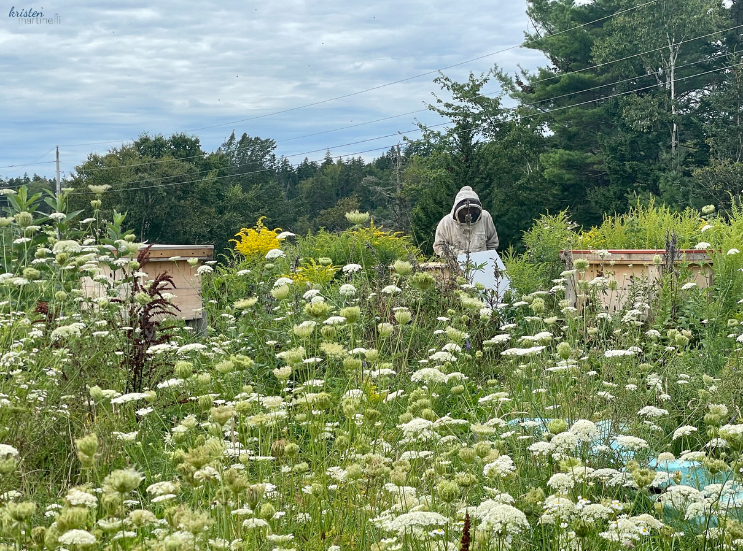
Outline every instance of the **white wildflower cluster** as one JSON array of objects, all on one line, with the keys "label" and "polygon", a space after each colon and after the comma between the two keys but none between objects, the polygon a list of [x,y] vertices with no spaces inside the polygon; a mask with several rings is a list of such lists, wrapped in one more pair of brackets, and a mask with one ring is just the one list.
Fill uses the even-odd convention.
[{"label": "white wildflower cluster", "polygon": [[[367,223],[367,213],[349,212],[350,232],[301,238],[284,231],[252,257],[221,264],[191,258],[186,273],[174,275],[178,288],[155,290],[139,241],[122,230],[104,226],[106,195],[96,186],[95,217],[82,222],[62,211],[48,215],[12,210],[0,219],[6,254],[0,281],[0,412],[8,419],[0,449],[0,549],[134,549],[162,551],[236,551],[256,547],[284,551],[309,547],[332,551],[365,545],[375,551],[396,551],[409,548],[455,551],[465,545],[464,519],[469,516],[468,549],[680,549],[743,549],[737,521],[743,508],[743,429],[735,399],[737,364],[743,340],[739,297],[718,298],[728,273],[739,273],[739,238],[729,234],[729,222],[711,212],[681,240],[707,238],[689,258],[712,258],[716,285],[704,291],[706,267],[684,257],[683,279],[659,289],[652,278],[625,279],[626,254],[619,250],[597,250],[587,260],[574,251],[573,267],[524,295],[518,287],[543,276],[536,270],[526,275],[507,265],[512,290],[504,296],[458,274],[445,262],[424,262],[404,238]],[[205,317],[183,323],[160,311],[149,318],[137,312],[160,296],[175,306],[171,315]],[[68,464],[49,469],[49,458],[57,457],[63,438],[71,447]],[[168,253],[158,261],[173,274],[183,267]],[[643,271],[661,270],[663,257],[641,260]],[[551,233],[555,225],[546,217],[538,229]],[[26,491],[41,485],[48,489],[42,498]]]}]

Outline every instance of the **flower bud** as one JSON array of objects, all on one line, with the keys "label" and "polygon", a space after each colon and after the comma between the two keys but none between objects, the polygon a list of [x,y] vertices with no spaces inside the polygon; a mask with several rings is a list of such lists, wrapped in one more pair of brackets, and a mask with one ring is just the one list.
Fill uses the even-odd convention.
[{"label": "flower bud", "polygon": [[378,324],[378,332],[381,337],[388,337],[392,334],[394,330],[394,326],[389,323],[383,322]]},{"label": "flower bud", "polygon": [[404,325],[408,323],[412,320],[412,316],[411,312],[407,309],[400,309],[395,312],[394,316],[396,320],[400,325]]},{"label": "flower bud", "polygon": [[276,512],[276,511],[273,505],[269,503],[265,503],[261,505],[261,506],[257,516],[265,520],[271,520]]},{"label": "flower bud", "polygon": [[401,260],[397,260],[394,264],[394,269],[397,274],[401,276],[405,276],[410,274],[413,270],[411,263],[406,261]]},{"label": "flower bud", "polygon": [[361,315],[361,311],[359,307],[354,306],[352,307],[347,307],[340,310],[339,315],[345,318],[348,323],[354,323],[358,321]]},{"label": "flower bud", "polygon": [[458,484],[454,481],[444,480],[438,484],[436,489],[439,497],[444,503],[450,503],[458,497],[460,489]]},{"label": "flower bud", "polygon": [[572,352],[572,349],[569,343],[562,341],[557,346],[557,353],[562,359],[567,360],[570,356]]},{"label": "flower bud", "polygon": [[15,214],[15,219],[19,226],[22,228],[29,226],[33,223],[33,216],[31,213],[24,211]]}]

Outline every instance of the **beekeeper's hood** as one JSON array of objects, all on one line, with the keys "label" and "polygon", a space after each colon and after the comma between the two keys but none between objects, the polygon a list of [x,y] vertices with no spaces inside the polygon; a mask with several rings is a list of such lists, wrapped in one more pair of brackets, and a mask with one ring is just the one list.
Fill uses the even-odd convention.
[{"label": "beekeeper's hood", "polygon": [[456,222],[465,224],[468,223],[467,214],[471,215],[470,223],[474,223],[478,221],[482,213],[482,205],[476,192],[474,192],[470,186],[463,186],[456,196],[452,210],[451,215]]}]

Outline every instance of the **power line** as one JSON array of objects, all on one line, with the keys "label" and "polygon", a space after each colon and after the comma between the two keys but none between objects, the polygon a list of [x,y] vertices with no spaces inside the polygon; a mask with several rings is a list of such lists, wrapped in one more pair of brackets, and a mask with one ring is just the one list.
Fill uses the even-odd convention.
[{"label": "power line", "polygon": [[[40,159],[44,157],[48,154],[55,149],[55,146],[45,153],[30,163],[19,165],[9,165],[1,167],[0,168],[22,168],[27,166],[31,166],[37,163]],[[53,163],[57,161],[47,161],[49,162],[39,163],[37,164],[42,164]],[[10,172],[16,172],[14,170]]]},{"label": "power line", "polygon": [[[630,59],[658,51],[666,47],[661,47],[618,59],[599,64],[573,71],[564,72],[553,76],[535,80],[532,83],[547,81],[562,77],[571,74],[580,73],[589,70],[610,65],[611,64]],[[360,126],[416,113],[427,111],[427,109],[422,109],[379,119],[363,123],[339,128],[307,135],[286,139],[288,140],[277,141],[274,143],[281,143],[292,140],[336,131]],[[591,21],[539,39],[542,40],[560,35],[586,26],[642,7],[657,2],[657,0],[652,0],[643,4],[617,12],[608,16]],[[290,111],[335,100],[346,96],[339,96],[341,97],[329,99],[299,107],[255,117],[207,127],[203,127],[196,130],[221,126],[235,122],[242,122],[248,120],[265,117],[283,112]],[[620,81],[563,95],[540,100],[536,103],[542,103],[563,97],[580,93],[629,81],[637,78],[641,78],[648,75],[643,75],[639,77],[634,77]],[[739,28],[743,25],[737,25],[732,27],[683,41],[679,42],[679,45],[711,36]],[[478,59],[513,49],[523,47],[523,43],[491,54],[445,67],[439,70],[445,70]],[[97,142],[91,142],[84,144],[69,144],[63,146],[65,147],[73,147],[77,145],[90,145],[108,143],[119,143],[120,139],[115,141]],[[146,163],[142,163],[142,165],[151,164],[155,164],[163,162],[170,162],[170,159],[166,160],[152,161]],[[103,167],[99,168],[88,169],[90,170],[106,170],[115,169],[121,167]],[[412,79],[418,76],[386,84],[381,86],[382,87]],[[376,87],[351,94],[354,95],[379,88],[380,87]],[[200,157],[200,155],[189,157],[183,157],[179,160],[184,160],[190,158]],[[424,74],[431,74],[437,71],[432,71]],[[22,166],[29,166],[34,163],[30,163]],[[372,138],[364,141],[370,141],[376,138]],[[291,157],[299,154],[284,156]],[[351,142],[355,144],[361,142]],[[132,167],[138,165],[128,165]],[[341,146],[332,146],[336,148]]]},{"label": "power line", "polygon": [[[97,167],[86,169],[87,172],[122,169],[143,166],[187,160],[187,159],[204,158],[210,154],[203,154],[183,157],[176,157],[126,165],[105,167]],[[329,146],[314,150],[286,155],[280,155],[279,158],[289,158],[316,152],[365,142],[397,135],[400,131],[394,133],[348,143]],[[276,143],[281,143],[292,140],[336,131],[390,119],[422,111],[426,111],[429,109],[422,109],[422,110],[405,113],[371,121],[348,127],[344,127],[308,135],[296,137],[285,140],[274,141]],[[405,132],[417,131],[415,128]],[[238,147],[237,152],[244,148]]]},{"label": "power line", "polygon": [[428,108],[426,108],[395,115],[394,115],[365,122],[347,126],[314,133],[276,141],[276,143],[283,143],[295,140],[334,132],[366,125],[384,121],[404,116],[418,113],[428,111]]},{"label": "power line", "polygon": [[[353,145],[413,132],[419,132],[420,128],[407,130],[342,144],[337,144],[316,149],[288,155],[283,155],[279,158],[290,158],[309,154],[321,151]],[[544,103],[565,97],[612,86],[630,81],[654,75],[658,73],[649,73],[651,74],[640,75],[617,81],[540,100],[530,105],[535,106],[540,103]],[[84,172],[91,172],[107,170],[125,169],[142,166],[147,166],[155,164],[175,162],[196,158],[204,158],[204,154],[185,157],[164,159],[128,165],[106,167],[90,168]],[[546,113],[594,102],[604,98],[600,98],[551,110]],[[704,59],[695,62],[679,66],[678,69],[690,66],[710,60]],[[428,109],[421,110],[388,117],[378,120],[384,120],[422,111],[427,111]],[[452,123],[446,122],[428,126],[426,128],[434,128]],[[196,173],[201,174],[209,172],[214,169],[206,169]],[[174,178],[179,176],[164,176],[156,179]],[[647,87],[634,90],[639,91],[654,87],[655,85]],[[674,79],[678,82],[685,79]],[[715,69],[720,71],[726,67]],[[616,96],[616,95],[604,97],[606,98]],[[359,123],[359,126],[367,123]]]},{"label": "power line", "polygon": [[[402,136],[408,133],[416,132],[420,132],[421,128],[416,128],[403,131],[397,131],[397,132],[357,141],[334,145],[288,155],[283,155],[278,159],[296,157],[318,152],[330,150],[336,148],[344,147],[395,136]],[[201,155],[178,158],[172,158],[156,161],[152,161],[130,165],[126,165],[111,167],[104,167],[87,169],[83,172],[106,170],[125,169],[132,167],[145,166],[152,164],[168,162],[177,162],[196,157],[204,157]],[[171,175],[166,176],[151,178],[142,181],[161,180],[171,178],[176,178],[182,175]],[[431,128],[452,124],[449,120],[444,122],[426,127]],[[211,168],[195,172],[195,174],[204,174],[216,169]],[[18,184],[14,186],[5,186],[11,189],[19,187],[25,184]],[[357,153],[350,154],[342,154],[337,157],[354,155]],[[366,151],[375,151],[379,149],[372,149]],[[137,182],[128,182],[131,183],[139,183]]]},{"label": "power line", "polygon": [[[523,116],[521,118],[525,119],[548,114],[555,112],[605,100],[612,98],[634,93],[662,86],[662,84],[655,84],[623,92],[617,93],[607,96],[553,109],[546,111]],[[675,82],[679,82],[720,71],[743,66],[743,62],[731,65],[699,73],[681,78],[675,79]]]},{"label": "power line", "polygon": [[[571,92],[539,100],[528,104],[533,106],[542,103],[549,102],[566,97],[600,89],[640,79],[659,75],[659,72],[652,72],[641,75],[638,75],[621,80]],[[676,66],[675,70],[677,70],[706,62],[711,62],[718,58],[708,59],[703,59],[683,65]],[[678,81],[680,79],[674,79],[674,81]]]},{"label": "power line", "polygon": [[[544,115],[563,110],[622,96],[633,93],[646,90],[660,86],[658,83],[652,85],[614,94],[600,98],[595,99],[553,109],[539,113],[523,116],[522,119],[526,119]],[[124,187],[110,190],[118,192],[174,186],[203,181],[203,177],[202,179],[183,182],[175,182],[135,188]],[[743,62],[727,66],[676,79],[676,83],[708,74],[737,67],[743,66]],[[244,173],[215,177],[214,180],[258,173],[275,170],[273,168],[266,168]],[[348,154],[335,156],[330,158],[351,157],[358,154],[390,148],[396,144],[386,146]],[[78,195],[93,193],[91,192],[80,192],[72,194]],[[436,126],[441,126],[445,124],[451,124],[451,122],[446,122]]]},{"label": "power line", "polygon": [[[592,87],[538,100],[530,105],[549,102],[558,99],[620,84],[646,77],[657,75],[657,72],[635,76],[625,79]],[[122,169],[141,166],[178,161],[195,158],[203,158],[204,154],[185,157],[174,158],[120,166],[91,168],[86,170],[87,172]],[[329,146],[314,150],[282,156],[279,158],[289,158],[304,155],[321,151],[391,137],[401,132],[398,132],[348,143]],[[292,140],[336,131],[386,120],[420,112],[428,111],[428,108],[422,109],[354,125],[303,136],[278,141],[274,143],[281,143]],[[678,66],[679,69],[710,61],[709,59],[703,59],[695,62]],[[433,128],[450,123],[447,122],[428,126],[428,128]],[[421,131],[419,129],[411,129],[403,132],[404,133]]]},{"label": "power line", "polygon": [[28,166],[36,165],[49,164],[57,162],[55,161],[49,161],[35,162],[39,160],[38,159],[42,158],[50,152],[48,152],[43,155],[34,161],[29,163],[18,165],[10,165],[0,166],[0,168],[20,168]]},{"label": "power line", "polygon": [[[571,71],[563,72],[550,77],[541,78],[530,82],[530,84],[533,83],[543,82],[560,78],[567,75],[579,73],[598,68],[603,67],[652,53],[668,48],[668,45],[628,56],[614,60]],[[704,35],[693,38],[676,43],[676,46],[705,38],[739,28],[743,27],[743,23],[729,28],[717,31]]]},{"label": "power line", "polygon": [[[656,76],[657,72],[634,76],[621,80],[563,94],[539,100],[529,105],[549,102],[558,99],[616,85],[651,76]],[[382,118],[349,126],[277,141],[274,143],[282,143],[293,140],[332,132],[365,125],[421,112],[428,111],[428,108],[422,109]],[[349,143],[324,147],[319,149],[296,154],[282,155],[281,157],[289,158],[319,151],[329,149],[366,142],[393,136],[398,133],[394,133]],[[192,158],[201,157],[201,155],[157,161],[150,161],[145,163],[130,165],[123,167],[105,167],[88,169],[89,171],[108,170],[119,168],[125,168]],[[675,69],[680,69],[701,63],[714,61],[710,59],[702,59],[694,62],[678,66]],[[710,34],[716,34],[738,28],[743,25],[735,25],[737,26]],[[711,36],[704,35],[678,43],[688,42]],[[628,59],[630,58],[626,57],[618,60],[595,66],[596,67]],[[586,69],[563,73],[559,76],[585,71]],[[429,126],[428,128],[438,127],[449,123],[443,123]],[[404,132],[415,132],[420,130],[412,129]],[[630,57],[635,57],[649,52],[644,52]],[[684,79],[675,79],[676,82]]]},{"label": "power line", "polygon": [[[255,120],[319,105],[362,94],[437,73],[512,50],[524,47],[523,41],[522,43],[460,62],[405,78],[346,94],[295,107],[255,116],[202,127],[184,130],[183,132],[189,132],[226,126],[233,124]],[[645,3],[618,11],[611,14],[558,32],[538,39],[538,41],[550,39],[599,22],[639,9],[657,2],[659,0],[650,0]],[[91,142],[79,144],[63,144],[62,147],[73,147],[87,145],[96,145],[110,143],[118,143],[123,140],[110,140],[112,141]]]},{"label": "power line", "polygon": [[[286,158],[302,156],[323,151],[327,151],[336,148],[343,147],[395,136],[403,136],[408,133],[417,132],[421,132],[420,127],[402,132],[399,131],[395,133],[385,135],[358,141],[335,145],[285,156],[281,158]],[[182,175],[173,175],[151,178],[137,182],[126,182],[133,183],[148,182],[154,180],[163,180],[169,178],[176,178]],[[431,128],[452,124],[450,121],[449,121],[426,127]],[[195,172],[194,174],[202,174],[211,172],[216,169],[212,168]],[[352,153],[350,154],[342,154],[331,158],[349,157],[358,153]],[[125,165],[121,167],[109,167],[112,168],[127,168],[135,165]],[[361,152],[375,151],[381,148],[377,148]],[[171,161],[176,161],[180,159],[171,159]],[[275,170],[274,168],[264,170]]]},{"label": "power line", "polygon": [[[288,158],[306,155],[317,152],[330,150],[330,149],[343,147],[395,136],[402,136],[407,133],[414,132],[421,132],[420,127],[402,132],[399,131],[394,133],[356,141],[343,144],[339,144],[294,154],[283,156],[280,158]],[[141,166],[151,164],[157,162],[177,162],[183,159],[172,158],[161,161],[156,161],[131,165],[124,165],[116,167],[110,167],[94,168],[86,170],[85,172],[96,170],[115,169],[126,169],[133,166]],[[129,183],[135,183],[148,182],[154,180],[163,180],[169,178],[177,178],[183,175],[171,175],[165,176],[150,178],[136,182],[126,182]],[[194,174],[203,174],[211,172],[216,169],[211,168],[195,172]],[[451,124],[450,120],[428,127],[431,128]],[[351,156],[358,153],[353,153],[349,154],[342,154],[332,158],[337,158]],[[5,186],[11,189],[19,187],[25,184],[18,184],[14,186]],[[362,152],[375,151],[381,148],[376,148]],[[273,168],[265,170],[275,170]]]},{"label": "power line", "polygon": [[[149,189],[161,187],[166,187],[178,185],[183,185],[191,183],[201,182],[205,179],[201,178],[201,179],[182,182],[176,182],[163,184],[159,184],[152,186],[146,186],[135,188],[128,188],[124,187],[120,188],[113,188],[107,191],[107,193],[126,191],[132,191],[144,189]],[[330,158],[337,159],[344,157],[351,157],[364,153],[386,149],[393,147],[397,144],[392,144],[386,146],[332,157]],[[259,173],[274,170],[273,168],[265,168],[257,170],[243,173],[228,175],[214,177],[213,180],[228,178]],[[89,195],[93,193],[88,191],[89,192],[71,192],[70,195]],[[323,159],[321,159],[312,162],[319,162]]]},{"label": "power line", "polygon": [[[279,158],[290,158],[309,154],[325,150],[353,145],[413,132],[419,132],[421,128],[416,128],[366,139],[342,144],[338,144],[317,149],[288,155],[284,155]],[[613,82],[548,98],[543,99],[531,104],[533,106],[539,103],[544,103],[565,97],[612,86],[630,81],[655,75],[656,73],[645,74]],[[165,159],[156,161],[111,167],[88,168],[86,172],[106,170],[125,169],[141,166],[146,166],[154,164],[174,162],[200,157],[204,158],[203,154],[186,157]],[[641,91],[655,87],[657,84],[649,86],[635,89],[627,92],[590,100],[583,102],[550,110],[545,112],[532,115],[528,115],[521,118],[529,118],[562,110],[626,94]],[[698,64],[710,60],[704,59],[695,62],[679,66],[678,69]],[[690,78],[729,68],[730,67],[725,67],[694,75]],[[427,126],[426,128],[434,128],[452,123],[448,121],[440,124]],[[416,111],[384,118],[378,120],[384,120],[401,116],[417,112]],[[160,180],[179,177],[177,175],[154,178]],[[207,173],[214,169],[208,169],[197,172],[196,174]],[[18,184],[15,186],[6,186],[9,187],[19,187],[24,184]],[[674,80],[678,82],[686,79],[682,78]],[[359,123],[359,126],[367,123]],[[428,109],[422,109],[421,111],[425,111]],[[30,163],[22,166],[28,166]]]},{"label": "power line", "polygon": [[[585,72],[590,70],[608,66],[617,63],[659,51],[664,50],[666,46],[661,47],[646,51],[576,70],[563,72],[553,76],[537,79],[530,82],[530,85],[536,83],[549,81],[569,75]],[[399,117],[426,111],[428,109],[421,109],[405,113],[358,124],[308,135],[295,137],[279,141],[275,143],[282,143],[288,141],[360,126]],[[543,38],[550,38],[615,16],[656,2],[659,0],[651,0],[651,1],[626,10],[622,10],[611,15],[554,34]],[[299,107],[246,119],[231,122],[218,125],[214,125],[185,131],[198,130],[252,120],[257,118],[261,118],[318,104],[335,100],[330,99],[319,102]],[[731,27],[682,41],[676,44],[680,45],[723,33],[743,27],[743,23]],[[77,144],[78,145],[90,145],[108,143],[119,143],[120,139],[115,141],[99,142],[93,142],[86,144]],[[640,78],[648,75],[637,76],[610,84],[604,85],[602,87],[625,82],[634,78]],[[489,55],[493,55],[512,49],[523,47],[523,43]],[[472,60],[461,62],[461,63],[442,68],[439,71],[467,63]],[[545,102],[565,96],[555,96],[557,97],[540,100],[540,102]],[[401,81],[397,81],[380,87],[391,85]],[[361,93],[375,89],[372,88],[357,93]],[[72,147],[76,144],[70,145],[65,145],[62,147]],[[582,92],[589,91],[594,88],[579,91]],[[438,71],[432,71],[425,74],[430,74]],[[417,77],[411,77],[407,80]]]}]

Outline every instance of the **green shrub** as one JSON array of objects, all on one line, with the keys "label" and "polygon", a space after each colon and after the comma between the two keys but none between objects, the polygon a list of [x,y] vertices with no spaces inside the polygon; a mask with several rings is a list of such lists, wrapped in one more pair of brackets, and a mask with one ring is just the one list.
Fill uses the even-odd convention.
[{"label": "green shrub", "polygon": [[332,259],[333,265],[341,266],[351,263],[360,264],[369,275],[373,275],[375,268],[379,265],[387,267],[399,259],[408,259],[411,255],[419,259],[422,255],[418,249],[414,246],[410,237],[398,232],[386,231],[374,225],[373,220],[369,227],[365,227],[347,230],[340,233],[331,233],[324,230],[297,239],[296,250],[299,257],[304,259],[326,257]]},{"label": "green shrub", "polygon": [[700,230],[704,223],[696,210],[688,208],[681,212],[674,212],[666,205],[657,206],[652,199],[647,205],[638,204],[624,214],[612,216],[605,215],[602,225],[581,233],[577,241],[577,246],[582,249],[664,249],[667,233],[672,232],[676,234],[678,247],[682,249],[693,248],[700,240]]}]

